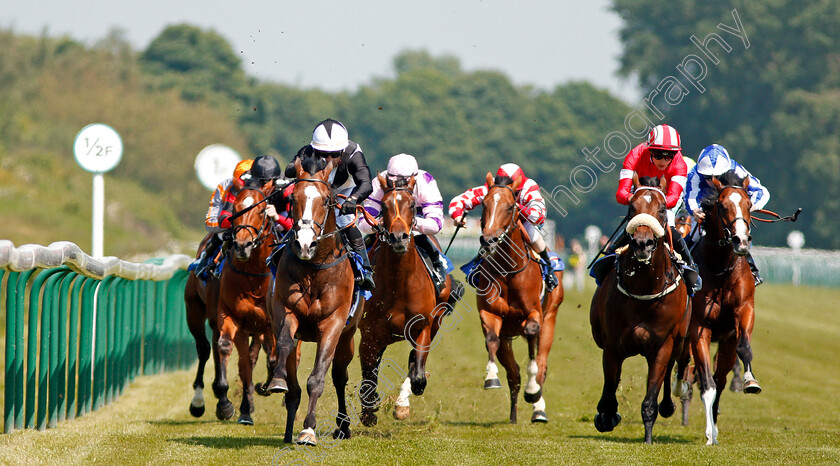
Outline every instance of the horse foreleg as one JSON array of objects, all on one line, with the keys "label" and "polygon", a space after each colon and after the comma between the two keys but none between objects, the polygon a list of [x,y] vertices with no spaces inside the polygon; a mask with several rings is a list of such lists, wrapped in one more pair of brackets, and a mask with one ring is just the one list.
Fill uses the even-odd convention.
[{"label": "horse foreleg", "polygon": [[[346,386],[349,379],[348,372],[348,367],[351,362],[354,355],[354,332],[348,331],[340,336],[332,364],[331,374],[338,401],[338,412],[336,416],[336,428],[333,434],[333,439],[348,439],[351,437],[350,418],[347,413],[347,401],[345,397]],[[350,401],[352,404],[352,397]]]},{"label": "horse foreleg", "polygon": [[705,433],[707,440],[707,445],[717,444],[717,430],[713,405],[717,395],[717,388],[712,376],[710,348],[711,338],[711,329],[695,328],[691,330],[692,351],[695,363],[696,376],[700,386],[700,392],[704,407],[706,424]]},{"label": "horse foreleg", "polygon": [[315,430],[316,426],[316,409],[318,400],[323,393],[326,373],[334,359],[337,345],[340,338],[340,334],[345,322],[336,318],[334,322],[322,329],[313,370],[307,380],[307,390],[309,397],[308,411],[303,424],[303,428],[296,442],[302,444],[315,445],[317,441]]},{"label": "horse foreleg", "polygon": [[288,391],[287,378],[287,364],[283,364],[278,362],[286,361],[290,354],[295,353],[297,342],[293,339],[298,325],[297,319],[289,309],[282,308],[286,311],[282,321],[277,323],[280,319],[272,319],[272,325],[276,342],[275,344],[278,364],[275,367],[267,388],[270,393],[282,393]]},{"label": "horse foreleg", "polygon": [[297,371],[299,366],[299,351],[289,353],[285,360],[279,360],[277,366],[285,366],[285,373],[287,377],[288,388],[285,394],[284,402],[287,411],[287,415],[284,436],[284,443],[291,443],[294,430],[294,423],[296,418],[296,414],[300,404],[302,392],[298,379]]},{"label": "horse foreleg", "polygon": [[618,403],[615,394],[620,378],[623,359],[613,350],[608,348],[603,350],[602,361],[602,365],[604,377],[604,383],[602,391],[602,395],[597,406],[598,413],[595,417],[594,422],[596,429],[600,432],[608,432],[613,430],[621,421],[621,417],[617,411]]},{"label": "horse foreleg", "polygon": [[[237,349],[239,360],[239,374],[243,387],[242,401],[240,407],[240,415],[237,422],[244,425],[253,425],[253,420],[251,416],[254,410],[253,397],[254,386],[252,378],[254,366],[252,356],[253,348],[254,344],[248,345],[248,336],[246,332],[242,331],[236,335],[234,342]],[[259,343],[255,348],[259,351]]]},{"label": "horse foreleg", "polygon": [[378,384],[378,373],[382,356],[387,345],[387,341],[381,341],[382,337],[389,338],[390,334],[386,319],[379,319],[373,322],[363,319],[360,330],[361,334],[361,340],[359,348],[359,356],[362,374],[362,380],[359,390],[359,396],[362,407],[360,416],[362,424],[368,427],[376,425],[378,421],[375,413],[379,408],[381,401],[377,388]]},{"label": "horse foreleg", "polygon": [[[553,341],[555,331],[556,307],[554,312],[550,312],[543,317],[537,344],[536,365],[537,372],[536,377],[536,382],[539,387],[541,396],[534,402],[531,423],[544,423],[549,421],[545,409],[546,405],[542,391],[545,382],[547,371],[547,360]],[[530,386],[530,379],[531,365],[529,362],[529,384]],[[526,386],[526,402],[529,390]],[[562,289],[561,291],[561,300],[562,298]],[[553,293],[557,291],[556,288]]]},{"label": "horse foreleg", "polygon": [[720,409],[720,400],[722,395],[726,388],[727,376],[734,364],[737,358],[736,349],[736,340],[732,339],[728,339],[719,343],[718,347],[717,360],[715,365],[714,380],[717,391],[715,400],[713,406],[715,423],[718,423],[718,416]]},{"label": "horse foreleg", "polygon": [[196,298],[194,299],[187,299],[186,314],[188,328],[194,339],[198,358],[198,366],[193,386],[195,393],[190,405],[189,410],[192,416],[197,417],[201,417],[205,411],[205,402],[203,396],[203,391],[204,387],[203,376],[206,364],[210,356],[211,348],[211,344],[207,339],[205,331],[205,321],[206,321],[203,303]]},{"label": "horse foreleg", "polygon": [[220,335],[218,343],[220,357],[219,372],[218,377],[214,383],[214,392],[218,400],[216,411],[217,418],[221,420],[226,420],[231,418],[235,412],[235,408],[227,396],[229,385],[227,378],[227,365],[233,349],[233,341],[236,336],[237,328],[231,317],[220,315]]},{"label": "horse foreleg", "polygon": [[663,393],[662,400],[659,405],[659,414],[664,417],[667,418],[673,415],[676,409],[676,407],[671,396],[671,377],[676,360],[672,355],[669,361],[664,376],[662,389]]},{"label": "horse foreleg", "polygon": [[761,392],[761,388],[753,373],[752,364],[751,336],[754,322],[754,307],[750,304],[746,304],[735,314],[741,316],[738,325],[738,332],[739,336],[737,350],[738,355],[744,366],[743,371],[743,392],[749,394],[757,394]]},{"label": "horse foreleg", "polygon": [[499,346],[498,356],[500,362],[505,369],[510,392],[511,405],[510,406],[510,423],[513,424],[517,423],[517,406],[518,396],[521,385],[521,381],[520,370],[515,358],[510,340],[506,339],[502,339]]},{"label": "horse foreleg", "polygon": [[427,325],[425,325],[416,337],[412,337],[412,351],[415,356],[413,365],[410,369],[408,375],[411,381],[411,390],[414,395],[418,396],[423,395],[427,382],[425,366],[432,339],[431,330],[431,324],[427,321]]},{"label": "horse foreleg", "polygon": [[542,318],[538,313],[532,313],[526,322],[523,331],[528,344],[529,362],[526,371],[528,376],[528,380],[524,392],[524,400],[529,403],[536,403],[542,398],[541,385],[537,379],[539,372],[539,367],[537,361],[537,348],[539,343],[540,323],[533,318]]},{"label": "horse foreleg", "polygon": [[[645,443],[652,444],[652,430],[658,415],[658,396],[666,377],[667,371],[672,370],[673,366],[672,352],[674,343],[673,338],[668,338],[658,349],[655,353],[651,353],[647,354],[648,372],[646,394],[641,406],[641,414],[645,430]],[[670,387],[666,387],[667,402],[670,403],[670,410],[669,417],[674,411],[674,406],[673,402],[670,398]],[[669,408],[665,407],[666,413]]]},{"label": "horse foreleg", "polygon": [[679,397],[681,401],[682,411],[682,416],[681,425],[686,426],[688,425],[690,403],[693,395],[692,385],[694,380],[694,370],[693,366],[689,365],[690,357],[690,346],[687,340],[682,349],[681,353],[677,358],[677,371],[673,391],[674,395]]},{"label": "horse foreleg", "polygon": [[498,377],[498,367],[496,364],[496,355],[499,349],[500,341],[499,335],[501,331],[502,321],[500,317],[481,309],[479,313],[482,324],[482,329],[485,335],[485,342],[488,353],[488,360],[484,385],[484,390],[501,388],[501,383]]},{"label": "horse foreleg", "polygon": [[[262,396],[268,396],[272,394],[267,388],[273,376],[273,373],[278,363],[278,358],[277,354],[276,341],[275,337],[271,329],[266,329],[263,333],[261,340],[263,349],[266,354],[267,381],[263,384],[259,383],[255,384],[255,392]],[[298,344],[297,351],[299,360],[299,342]]]}]

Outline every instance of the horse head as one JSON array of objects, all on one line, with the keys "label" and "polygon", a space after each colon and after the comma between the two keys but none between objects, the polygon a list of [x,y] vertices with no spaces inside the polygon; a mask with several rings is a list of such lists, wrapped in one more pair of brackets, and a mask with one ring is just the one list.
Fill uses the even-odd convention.
[{"label": "horse head", "polygon": [[295,162],[296,180],[292,195],[292,202],[293,228],[295,236],[293,243],[293,249],[298,257],[303,260],[310,260],[314,257],[319,241],[324,238],[335,234],[336,230],[334,209],[336,205],[329,180],[329,176],[334,167],[332,159],[328,163],[324,159],[306,158],[302,160],[298,158]]},{"label": "horse head", "polygon": [[742,179],[737,176],[734,171],[729,171],[719,178],[710,179],[718,194],[716,202],[710,206],[710,214],[705,226],[707,234],[711,234],[718,239],[720,245],[732,244],[734,253],[742,256],[747,254],[751,245],[750,224],[751,199],[748,192],[749,180],[748,176]]},{"label": "horse head", "polygon": [[394,181],[380,174],[378,180],[384,191],[381,201],[382,205],[381,213],[383,226],[386,231],[383,235],[386,242],[397,254],[403,254],[409,250],[415,218],[415,198],[413,192],[416,180],[412,175],[407,181],[403,180]]},{"label": "horse head", "polygon": [[665,234],[667,218],[666,197],[666,181],[664,177],[660,183],[655,177],[644,177],[640,180],[634,179],[634,193],[629,202],[628,213],[630,219],[625,230],[630,236],[630,248],[636,260],[643,262],[648,262]]},{"label": "horse head", "polygon": [[232,250],[235,258],[240,261],[245,261],[249,259],[253,250],[261,245],[266,238],[271,234],[271,224],[265,213],[265,203],[260,204],[266,197],[265,193],[257,188],[245,187],[236,196],[233,207],[235,213],[242,213],[234,217],[231,226],[233,239]]},{"label": "horse head", "polygon": [[480,240],[481,247],[488,247],[501,242],[510,234],[517,225],[517,219],[520,211],[517,201],[516,191],[521,185],[521,178],[514,180],[506,176],[500,176],[495,179],[489,171],[486,177],[488,190],[483,202],[483,209],[481,221],[482,234]]}]

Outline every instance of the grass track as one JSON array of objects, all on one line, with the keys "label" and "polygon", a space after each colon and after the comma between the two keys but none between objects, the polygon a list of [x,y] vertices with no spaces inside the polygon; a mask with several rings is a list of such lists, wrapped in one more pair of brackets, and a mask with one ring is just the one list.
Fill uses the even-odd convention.
[{"label": "grass track", "polygon": [[[389,396],[379,413],[378,427],[353,426],[353,439],[328,445],[325,438],[317,448],[281,450],[285,413],[280,396],[256,399],[255,426],[245,427],[231,421],[221,422],[214,418],[215,398],[207,391],[207,414],[196,420],[187,412],[194,372],[188,371],[138,378],[115,404],[46,432],[26,431],[0,436],[0,464],[134,464],[138,463],[267,464],[273,460],[334,464],[477,464],[628,463],[633,464],[840,463],[840,315],[836,311],[840,290],[764,285],[758,289],[756,323],[753,342],[755,372],[764,390],[759,396],[725,392],[721,404],[719,446],[705,447],[702,406],[695,396],[689,428],[680,427],[679,412],[669,419],[658,418],[654,430],[654,446],[644,445],[640,411],[646,367],[639,356],[626,362],[618,395],[623,422],[611,433],[599,434],[591,423],[602,386],[600,354],[591,337],[587,319],[592,289],[582,294],[568,291],[566,301],[561,307],[544,390],[550,424],[530,425],[531,406],[519,398],[519,425],[507,424],[508,390],[481,391],[486,356],[476,311],[459,309],[463,319],[453,331],[441,334],[440,344],[431,352],[427,369],[431,374],[425,396],[412,398],[412,414],[408,421],[396,422],[389,414],[397,390],[384,391]],[[337,403],[330,379],[318,407],[319,425],[324,426]],[[406,367],[408,344],[393,345],[384,356]],[[300,378],[306,378],[312,366],[314,344],[305,345]],[[351,389],[361,380],[358,359],[351,364]],[[518,361],[524,362],[528,354],[522,339],[514,342]],[[238,408],[241,388],[234,386],[232,399]],[[262,356],[256,380],[265,380]],[[300,409],[296,429],[300,429],[304,409]],[[231,380],[238,380],[233,363]],[[475,298],[467,296],[471,308]]]}]

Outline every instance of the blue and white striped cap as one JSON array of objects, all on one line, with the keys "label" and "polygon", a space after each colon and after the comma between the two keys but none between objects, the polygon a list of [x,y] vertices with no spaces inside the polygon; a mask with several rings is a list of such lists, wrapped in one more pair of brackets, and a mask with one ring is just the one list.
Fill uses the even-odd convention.
[{"label": "blue and white striped cap", "polygon": [[700,154],[696,165],[698,173],[702,175],[720,176],[731,169],[731,160],[727,151],[723,146],[717,144],[713,144],[703,149]]}]

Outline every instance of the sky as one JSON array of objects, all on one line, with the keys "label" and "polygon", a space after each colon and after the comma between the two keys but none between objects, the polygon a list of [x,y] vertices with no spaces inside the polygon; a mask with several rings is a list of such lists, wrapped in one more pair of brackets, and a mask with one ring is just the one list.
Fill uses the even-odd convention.
[{"label": "sky", "polygon": [[6,2],[0,11],[0,27],[21,34],[68,36],[90,46],[118,27],[136,50],[143,50],[167,25],[183,23],[214,30],[223,36],[241,56],[245,73],[258,79],[311,88],[352,91],[374,79],[393,77],[392,58],[402,50],[426,49],[433,55],[451,54],[458,58],[465,70],[490,69],[503,71],[516,85],[530,85],[547,90],[571,80],[586,80],[633,104],[640,96],[635,83],[617,76],[621,46],[618,36],[620,18],[609,10],[609,0],[572,1],[566,0],[425,0],[419,3],[394,0],[321,1],[252,0],[152,0],[127,2],[123,0],[30,0]]}]

